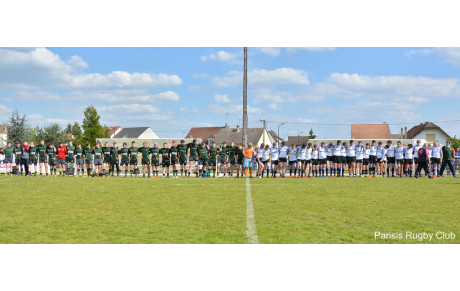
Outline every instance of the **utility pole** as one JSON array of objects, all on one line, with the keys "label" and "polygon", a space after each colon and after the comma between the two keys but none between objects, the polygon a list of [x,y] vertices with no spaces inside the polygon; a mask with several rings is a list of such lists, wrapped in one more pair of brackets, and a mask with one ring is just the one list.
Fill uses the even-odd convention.
[{"label": "utility pole", "polygon": [[244,65],[243,86],[243,127],[242,140],[244,147],[247,147],[247,125],[248,121],[247,110],[247,47],[244,47]]},{"label": "utility pole", "polygon": [[264,145],[266,145],[265,140],[266,125],[266,120],[260,119],[260,120],[263,124],[264,131],[263,132],[263,141]]}]

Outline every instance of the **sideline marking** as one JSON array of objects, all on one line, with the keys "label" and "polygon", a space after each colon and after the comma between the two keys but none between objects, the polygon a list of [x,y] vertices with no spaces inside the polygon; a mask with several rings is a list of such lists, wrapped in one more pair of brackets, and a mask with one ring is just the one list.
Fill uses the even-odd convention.
[{"label": "sideline marking", "polygon": [[248,243],[251,244],[258,244],[258,240],[257,236],[255,218],[254,214],[252,198],[251,191],[251,187],[250,182],[248,178],[246,178],[246,191],[247,213],[247,235]]}]

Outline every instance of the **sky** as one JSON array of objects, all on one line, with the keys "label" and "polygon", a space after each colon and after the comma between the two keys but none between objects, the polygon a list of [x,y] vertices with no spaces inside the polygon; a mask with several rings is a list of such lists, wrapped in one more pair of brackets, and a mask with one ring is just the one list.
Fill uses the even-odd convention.
[{"label": "sky", "polygon": [[[68,122],[82,121],[85,107],[93,104],[100,115],[102,125],[127,127],[150,126],[161,138],[180,138],[186,135],[189,129],[196,126],[231,126],[242,125],[243,66],[243,48],[65,48],[0,48],[0,122],[5,121],[14,109],[26,115],[31,125],[37,127],[57,122],[64,127]],[[280,136],[305,134],[312,128],[319,138],[350,138],[351,123],[389,123],[393,133],[398,133],[401,127],[409,127],[427,121],[437,122],[449,135],[460,135],[460,48],[249,48],[248,49],[248,127],[262,127],[261,119],[267,120],[267,128],[277,131],[279,123],[286,122],[280,128]]]}]

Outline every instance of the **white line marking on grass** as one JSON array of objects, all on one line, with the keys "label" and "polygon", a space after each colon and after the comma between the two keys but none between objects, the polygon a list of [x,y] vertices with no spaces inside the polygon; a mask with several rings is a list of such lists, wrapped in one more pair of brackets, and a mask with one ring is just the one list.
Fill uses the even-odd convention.
[{"label": "white line marking on grass", "polygon": [[0,179],[0,182],[10,180],[12,179]]},{"label": "white line marking on grass", "polygon": [[249,179],[246,179],[246,191],[247,213],[247,235],[248,243],[251,244],[258,244],[258,240],[257,236],[255,218],[253,207],[252,197],[251,192],[251,185]]}]

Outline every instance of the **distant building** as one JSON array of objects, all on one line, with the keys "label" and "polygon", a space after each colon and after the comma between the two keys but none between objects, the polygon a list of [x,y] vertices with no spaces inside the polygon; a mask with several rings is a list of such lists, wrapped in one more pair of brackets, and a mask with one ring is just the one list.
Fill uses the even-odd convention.
[{"label": "distant building", "polygon": [[159,139],[159,136],[149,127],[134,127],[130,128],[124,128],[122,129],[111,138],[118,139],[122,139],[126,138],[131,139]]},{"label": "distant building", "polygon": [[109,132],[109,137],[112,138],[122,130],[123,129],[119,126],[114,126],[110,127],[103,127],[104,130],[108,130]]},{"label": "distant building", "polygon": [[432,143],[436,141],[445,146],[447,139],[451,138],[445,131],[435,124],[431,122],[425,122],[413,127],[408,131],[407,130],[406,138],[411,139],[418,140],[416,139],[424,140],[428,143]]},{"label": "distant building", "polygon": [[[247,139],[248,143],[251,143],[255,145],[259,145],[263,143],[271,145],[273,142],[277,141],[270,132],[263,128],[247,128]],[[215,141],[217,145],[221,145],[224,141],[228,144],[232,141],[236,144],[242,143],[243,137],[242,131],[243,132],[242,128],[239,127],[235,128],[222,128],[216,136]]]},{"label": "distant building", "polygon": [[6,125],[0,125],[0,147],[5,147],[7,142],[8,137],[7,132]]},{"label": "distant building", "polygon": [[[389,126],[386,122],[382,124],[351,124],[351,139],[355,140],[362,139],[387,139],[389,140],[393,138]],[[401,138],[400,136],[395,138]]]},{"label": "distant building", "polygon": [[226,127],[192,127],[188,133],[185,138],[196,139],[200,139],[207,144],[211,144],[215,139],[220,130]]},{"label": "distant building", "polygon": [[274,130],[270,130],[269,133],[273,136],[276,141],[276,142],[280,144],[283,140],[284,142],[284,139],[280,137],[279,138],[277,134]]},{"label": "distant building", "polygon": [[287,146],[291,146],[293,144],[297,145],[301,145],[304,143],[308,144],[309,140],[309,136],[288,136],[286,143]]}]

